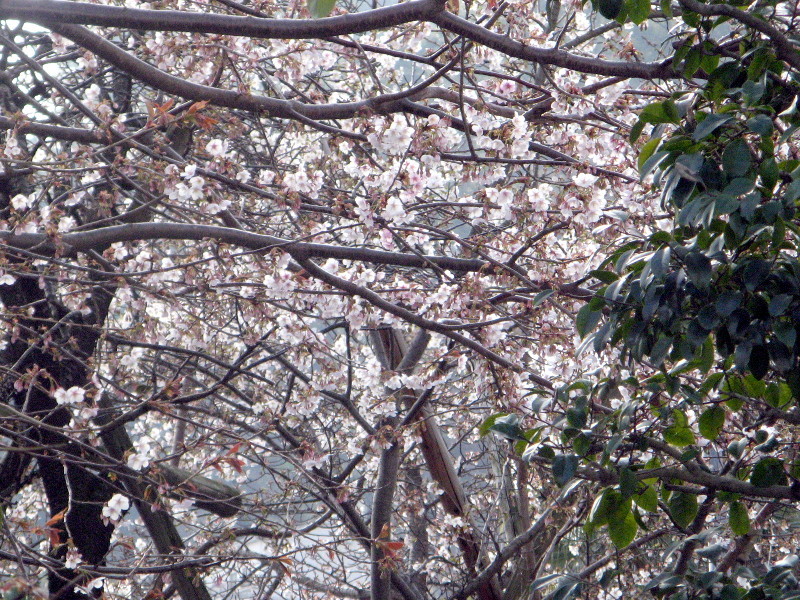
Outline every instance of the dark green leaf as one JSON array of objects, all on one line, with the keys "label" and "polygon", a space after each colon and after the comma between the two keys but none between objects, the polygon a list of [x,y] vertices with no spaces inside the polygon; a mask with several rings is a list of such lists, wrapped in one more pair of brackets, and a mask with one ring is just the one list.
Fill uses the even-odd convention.
[{"label": "dark green leaf", "polygon": [[770,264],[766,260],[758,259],[751,260],[744,268],[742,275],[744,282],[744,284],[748,291],[753,291],[761,285],[765,281],[769,274],[770,270]]},{"label": "dark green leaf", "polygon": [[576,329],[581,338],[585,337],[589,333],[597,326],[602,316],[602,312],[598,311],[592,310],[589,304],[582,307],[579,311],[576,318]]},{"label": "dark green leaf", "polygon": [[588,406],[585,397],[579,397],[579,398],[575,405],[567,409],[566,414],[567,421],[570,426],[577,429],[583,428],[586,424],[588,416]]},{"label": "dark green leaf", "polygon": [[610,284],[616,281],[620,278],[619,275],[611,271],[601,270],[593,270],[589,272],[591,276],[605,284]]},{"label": "dark green leaf", "polygon": [[619,490],[623,498],[628,498],[634,495],[638,486],[638,482],[632,470],[627,467],[620,468],[619,477]]},{"label": "dark green leaf", "polygon": [[773,129],[773,122],[767,115],[759,114],[747,120],[747,125],[750,130],[764,137],[771,136]]},{"label": "dark green leaf", "polygon": [[633,513],[629,511],[623,519],[614,520],[609,522],[608,526],[609,536],[617,548],[623,548],[629,545],[634,540],[638,530],[638,526],[634,517]]},{"label": "dark green leaf", "polygon": [[673,342],[673,338],[662,333],[650,352],[650,358],[653,366],[658,367],[662,364]]},{"label": "dark green leaf", "polygon": [[759,174],[761,175],[762,183],[768,190],[772,190],[775,186],[780,176],[780,171],[774,158],[767,158],[762,160],[759,166]]},{"label": "dark green leaf", "polygon": [[663,436],[665,441],[670,444],[680,447],[691,445],[695,442],[695,437],[691,429],[685,426],[671,425],[664,430]]},{"label": "dark green leaf", "polygon": [[557,484],[561,486],[565,485],[573,476],[577,468],[579,460],[577,456],[571,455],[556,455],[552,465],[554,477]]},{"label": "dark green leaf", "polygon": [[714,215],[719,216],[729,214],[736,210],[739,207],[740,203],[739,199],[735,196],[726,194],[724,191],[720,196],[716,197],[714,205]]},{"label": "dark green leaf", "polygon": [[800,198],[800,179],[796,179],[787,186],[785,194],[788,201],[794,201]]},{"label": "dark green leaf", "polygon": [[634,497],[635,503],[641,508],[646,511],[654,513],[658,511],[658,498],[657,493],[653,485],[648,485],[642,493]]},{"label": "dark green leaf", "polygon": [[[713,365],[714,359],[714,344],[710,336],[709,336],[700,348],[699,356],[692,362],[704,375],[710,370]],[[699,390],[698,390],[699,393],[705,393]]]},{"label": "dark green leaf", "polygon": [[588,522],[594,525],[599,526],[607,524],[609,511],[610,495],[619,493],[607,487],[600,495],[596,497],[593,503],[588,516]]},{"label": "dark green leaf", "polygon": [[742,384],[746,394],[753,398],[763,398],[766,390],[766,384],[749,374],[741,379]]},{"label": "dark green leaf", "polygon": [[689,526],[697,515],[698,509],[698,503],[697,498],[694,494],[678,491],[672,495],[668,503],[668,508],[673,519],[680,527],[685,528]]},{"label": "dark green leaf", "polygon": [[784,461],[774,457],[767,457],[760,460],[754,467],[750,477],[750,483],[757,487],[767,487],[775,485],[786,485],[787,477],[784,466]]},{"label": "dark green leaf", "polygon": [[674,102],[670,100],[653,103],[644,108],[640,113],[639,118],[648,123],[672,123],[677,124],[680,120],[679,114],[676,106]]},{"label": "dark green leaf", "polygon": [[309,11],[314,18],[322,18],[329,16],[336,4],[336,0],[308,0],[308,7]]},{"label": "dark green leaf", "polygon": [[611,331],[612,323],[607,321],[598,331],[593,341],[593,347],[596,353],[600,353],[603,349],[611,336]]},{"label": "dark green leaf", "polygon": [[627,0],[626,4],[628,17],[631,21],[638,25],[645,21],[649,17],[650,11],[650,0]]},{"label": "dark green leaf", "polygon": [[791,390],[788,385],[782,382],[773,382],[768,385],[765,395],[766,402],[771,406],[775,408],[780,408],[786,405],[791,400],[792,396]]},{"label": "dark green leaf", "polygon": [[687,54],[683,63],[683,76],[688,79],[694,75],[700,67],[701,62],[703,55],[702,49],[695,45]]},{"label": "dark green leaf", "polygon": [[[655,152],[661,142],[661,137],[654,137],[644,144],[641,149],[638,159],[638,167],[641,173],[643,166],[646,162]],[[645,177],[643,173],[641,177]]]},{"label": "dark green leaf", "polygon": [[577,436],[573,440],[573,449],[575,453],[579,456],[586,456],[589,452],[591,448],[591,440],[589,436],[582,432]]},{"label": "dark green leaf", "polygon": [[519,425],[519,417],[513,413],[509,415],[497,417],[489,427],[489,430],[506,438],[517,441],[528,441],[524,434],[524,430]]},{"label": "dark green leaf", "polygon": [[731,291],[727,291],[719,295],[715,305],[718,314],[724,318],[728,316],[741,305],[742,297],[741,292]]},{"label": "dark green leaf", "polygon": [[623,0],[597,0],[597,4],[598,10],[603,17],[612,20],[618,16],[623,6]]},{"label": "dark green leaf", "polygon": [[797,333],[791,323],[783,322],[778,322],[773,325],[775,334],[778,339],[782,343],[788,348],[791,348],[795,345]]},{"label": "dark green leaf", "polygon": [[744,177],[735,177],[723,190],[723,194],[732,196],[737,198],[748,193],[754,189],[755,184],[752,179]]},{"label": "dark green leaf", "polygon": [[726,413],[724,407],[717,405],[708,409],[701,414],[698,425],[701,435],[707,439],[714,440],[719,436],[724,426]]},{"label": "dark green leaf", "polygon": [[545,300],[551,296],[556,292],[556,288],[550,288],[552,289],[547,289],[540,292],[534,297],[532,304],[534,308],[542,304]]},{"label": "dark green leaf", "polygon": [[694,285],[701,289],[705,289],[709,285],[712,274],[712,267],[710,259],[702,253],[695,251],[688,253],[684,259],[687,271],[687,275]]},{"label": "dark green leaf", "polygon": [[638,139],[647,124],[647,121],[640,119],[633,125],[629,134],[629,141],[634,144]]},{"label": "dark green leaf", "polygon": [[537,449],[536,454],[541,457],[545,458],[549,460],[553,460],[556,456],[555,452],[551,446],[542,445]]},{"label": "dark green leaf", "polygon": [[720,317],[714,305],[709,304],[703,307],[698,313],[697,319],[699,324],[706,330],[709,331],[716,328],[720,323]]},{"label": "dark green leaf", "polygon": [[769,355],[768,351],[764,345],[760,344],[753,346],[749,356],[748,367],[753,376],[754,377],[759,380],[763,379],[769,371]]},{"label": "dark green leaf", "polygon": [[698,124],[693,134],[693,138],[695,141],[699,141],[707,137],[722,125],[732,120],[733,116],[729,114],[708,114],[705,119]]},{"label": "dark green leaf", "polygon": [[782,315],[791,304],[793,300],[793,296],[789,294],[780,294],[773,297],[769,304],[769,315],[775,317]]},{"label": "dark green leaf", "polygon": [[483,421],[480,425],[478,430],[480,437],[484,437],[490,432],[492,427],[497,419],[508,416],[508,413],[500,412],[502,413],[496,413],[490,416]]},{"label": "dark green leaf", "polygon": [[765,84],[759,81],[747,80],[742,86],[742,93],[744,101],[751,106],[757,103],[762,97],[766,89]]},{"label": "dark green leaf", "polygon": [[739,177],[745,175],[750,168],[752,160],[750,150],[746,141],[742,138],[735,138],[725,149],[722,156],[723,168],[728,176],[732,178]]},{"label": "dark green leaf", "polygon": [[620,521],[626,517],[630,512],[632,502],[630,498],[626,499],[616,490],[612,489],[608,489],[601,504],[601,508],[605,511],[604,522],[610,523],[614,521]]},{"label": "dark green leaf", "polygon": [[744,371],[749,363],[750,355],[752,348],[752,343],[747,341],[738,345],[734,353],[734,364],[739,371]]}]

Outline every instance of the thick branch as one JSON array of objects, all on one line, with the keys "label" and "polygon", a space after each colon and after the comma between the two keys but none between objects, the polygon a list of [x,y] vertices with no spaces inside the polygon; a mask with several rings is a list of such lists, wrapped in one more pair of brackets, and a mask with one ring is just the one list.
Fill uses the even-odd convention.
[{"label": "thick branch", "polygon": [[706,16],[723,16],[731,18],[767,36],[775,49],[777,56],[788,63],[796,69],[800,69],[800,53],[786,36],[775,27],[757,15],[749,13],[728,4],[720,4],[708,5],[695,0],[679,0],[680,4],[687,10]]},{"label": "thick branch", "polygon": [[[480,271],[488,266],[482,260],[418,255],[323,244],[296,242],[276,237],[226,227],[210,225],[150,222],[126,224],[67,234],[60,239],[61,255],[100,249],[117,242],[161,239],[188,240],[214,239],[220,242],[231,244],[254,250],[282,249],[296,258],[332,258],[342,260],[357,260],[378,264],[419,268],[434,267],[453,271],[466,272]],[[44,255],[56,254],[56,245],[44,234],[14,234],[10,232],[0,232],[0,242],[14,248],[31,250]]]},{"label": "thick branch", "polygon": [[577,55],[553,48],[546,49],[529,46],[470,22],[448,12],[441,12],[429,18],[432,22],[445,29],[512,57],[528,60],[540,64],[565,68],[577,72],[609,76],[619,76],[628,78],[657,79],[673,78],[674,74],[669,62],[657,63],[643,63],[611,61]]},{"label": "thick branch", "polygon": [[355,102],[327,104],[305,104],[297,101],[278,99],[221,89],[191,82],[163,71],[135,57],[104,38],[79,25],[48,22],[47,28],[73,41],[85,49],[89,50],[132,77],[156,89],[188,100],[207,101],[214,105],[260,113],[266,113],[273,117],[299,120],[305,122],[323,119],[347,119],[362,114],[380,111],[386,113],[396,112],[404,109],[404,100],[374,98]]},{"label": "thick branch", "polygon": [[33,22],[46,26],[61,24],[91,25],[151,31],[186,32],[242,36],[267,39],[314,39],[359,33],[424,20],[441,9],[441,4],[435,0],[416,0],[373,10],[319,19],[273,19],[171,10],[150,10],[57,0],[6,0],[0,6],[0,18],[6,19],[10,18]]},{"label": "thick branch", "polygon": [[96,131],[87,129],[52,125],[27,121],[13,119],[8,117],[0,116],[0,129],[9,130],[14,130],[19,133],[24,134],[33,134],[44,137],[89,144],[96,143],[101,143],[105,144],[110,141],[107,137]]},{"label": "thick branch", "polygon": [[[134,477],[125,476],[120,479],[131,497],[158,551],[165,555],[180,555],[184,545],[171,517],[166,511],[156,509],[143,499],[145,495],[144,486]],[[183,600],[211,600],[211,597],[197,570],[187,568],[174,571],[172,575],[175,584]],[[123,460],[125,453],[131,449],[133,444],[123,426],[105,431],[101,435],[108,454],[118,460]],[[98,424],[102,425],[113,419],[113,407],[107,396],[101,396],[100,406],[108,411],[100,414],[97,419]]]}]

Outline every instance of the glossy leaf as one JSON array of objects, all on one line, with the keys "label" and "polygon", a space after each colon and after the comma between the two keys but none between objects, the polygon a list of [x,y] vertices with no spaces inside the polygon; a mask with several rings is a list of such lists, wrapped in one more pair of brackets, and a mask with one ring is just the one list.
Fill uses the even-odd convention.
[{"label": "glossy leaf", "polygon": [[597,0],[597,6],[598,10],[602,16],[610,20],[614,19],[619,15],[623,5],[623,0]]},{"label": "glossy leaf", "polygon": [[760,460],[753,468],[750,478],[750,483],[757,487],[767,487],[775,485],[786,485],[787,479],[787,475],[784,466],[784,461],[775,457],[767,457]]},{"label": "glossy leaf", "polygon": [[742,138],[737,138],[727,145],[722,155],[723,168],[728,175],[733,178],[742,176],[746,174],[750,168],[752,161],[750,150],[746,140]]},{"label": "glossy leaf", "polygon": [[578,466],[579,458],[574,455],[556,455],[553,460],[552,467],[555,481],[560,486],[564,486],[574,475]]},{"label": "glossy leaf", "polygon": [[712,114],[707,115],[704,120],[698,124],[692,136],[694,141],[699,141],[704,139],[713,133],[716,129],[732,120],[733,116],[729,114]]},{"label": "glossy leaf", "polygon": [[621,519],[609,521],[608,528],[609,537],[617,548],[623,548],[629,545],[635,539],[638,529],[638,525],[632,512],[629,512]]},{"label": "glossy leaf", "polygon": [[602,316],[602,312],[598,311],[592,310],[589,304],[582,307],[579,311],[576,320],[576,328],[579,335],[583,338],[595,328],[599,322]]},{"label": "glossy leaf", "polygon": [[733,533],[737,535],[746,535],[750,530],[750,521],[746,507],[740,501],[735,501],[730,503],[729,512],[729,525]]},{"label": "glossy leaf", "polygon": [[692,523],[698,512],[698,503],[697,498],[694,494],[678,491],[673,494],[668,503],[670,514],[675,522],[684,529]]},{"label": "glossy leaf", "polygon": [[314,18],[323,18],[329,16],[336,4],[336,0],[308,0],[308,7],[309,11]]},{"label": "glossy leaf", "polygon": [[674,409],[673,416],[675,422],[664,430],[663,436],[665,441],[670,444],[680,447],[691,445],[695,442],[695,437],[690,427],[688,426],[685,415],[680,411]]},{"label": "glossy leaf", "polygon": [[524,430],[519,426],[519,417],[513,413],[509,415],[499,416],[488,426],[488,430],[508,439],[516,441],[528,441],[524,434]]},{"label": "glossy leaf", "polygon": [[698,424],[701,435],[707,439],[714,440],[719,436],[724,426],[726,413],[724,407],[717,405],[708,409],[701,414]]},{"label": "glossy leaf", "polygon": [[643,510],[654,513],[658,511],[658,497],[656,489],[653,485],[648,485],[641,494],[634,496],[634,502]]}]

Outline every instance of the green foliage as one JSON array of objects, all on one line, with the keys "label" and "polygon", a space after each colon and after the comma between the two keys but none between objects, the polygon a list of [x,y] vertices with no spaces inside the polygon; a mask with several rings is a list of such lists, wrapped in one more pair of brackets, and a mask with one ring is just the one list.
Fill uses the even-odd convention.
[{"label": "green foliage", "polygon": [[750,522],[746,507],[740,501],[734,501],[730,503],[729,514],[729,524],[733,533],[737,535],[746,535],[750,530]]},{"label": "green foliage", "polygon": [[308,0],[308,4],[307,4],[309,11],[314,18],[321,18],[329,16],[336,4],[336,0]]},{"label": "green foliage", "polygon": [[596,6],[601,15],[608,19],[615,19],[620,13],[624,4],[623,0],[596,0]]},{"label": "green foliage", "polygon": [[665,441],[670,444],[681,447],[690,445],[695,443],[695,436],[688,424],[688,420],[684,412],[676,409],[673,412],[674,423],[665,429],[663,436]]},{"label": "green foliage", "polygon": [[[638,475],[661,465],[657,456],[645,465],[635,463],[636,450],[664,449],[666,462],[697,466],[699,435],[737,469],[735,475],[757,487],[786,486],[790,482],[779,436],[757,429],[751,435],[736,428],[770,408],[779,413],[794,410],[800,398],[800,236],[798,205],[800,198],[800,161],[775,152],[800,126],[797,104],[800,77],[779,60],[770,44],[757,36],[741,36],[737,54],[719,52],[711,31],[727,21],[699,15],[682,6],[681,19],[699,33],[680,40],[673,65],[683,76],[703,83],[696,93],[681,92],[644,106],[629,133],[629,141],[641,144],[638,166],[642,179],[650,177],[662,191],[662,208],[674,217],[670,230],[654,230],[640,239],[624,239],[590,275],[596,281],[595,294],[578,312],[576,326],[583,348],[601,352],[611,346],[619,353],[615,360],[632,374],[643,368],[645,375],[623,381],[603,380],[582,388],[579,398],[563,389],[555,397],[566,407],[563,440],[570,439],[576,464],[599,465],[616,476],[595,498],[585,526],[587,533],[603,528],[618,549],[630,544],[649,516],[665,512],[684,531],[698,519],[701,491],[681,481]],[[663,573],[647,586],[655,596],[668,598],[785,598],[792,582],[790,567],[777,565],[764,577],[742,571],[750,586],[742,587],[735,577],[701,568],[694,577]],[[641,24],[650,17],[650,2],[593,0],[595,7],[604,17]],[[725,492],[716,501],[718,511],[727,506],[727,523],[733,536],[750,533],[749,499]],[[610,390],[625,387],[629,400],[610,413],[593,416],[582,408],[605,400]],[[560,483],[575,472],[565,455],[557,455],[552,467]],[[726,548],[724,544],[698,552],[699,559],[716,560]],[[634,421],[646,436],[629,436]]]},{"label": "green foliage", "polygon": [[483,422],[479,428],[479,433],[482,437],[492,432],[508,439],[516,441],[529,442],[528,436],[527,438],[524,431],[519,424],[519,416],[514,414],[498,413],[489,417]]},{"label": "green foliage", "polygon": [[676,524],[683,528],[688,527],[693,521],[697,515],[698,509],[698,503],[697,496],[691,493],[681,492],[675,492],[671,497],[668,503],[669,512]]},{"label": "green foliage", "polygon": [[578,457],[573,455],[558,455],[554,457],[552,466],[554,477],[559,486],[564,486],[573,476],[578,466]]},{"label": "green foliage", "polygon": [[[684,573],[663,572],[645,586],[656,597],[742,600],[797,597],[792,558],[760,574],[746,568],[718,573],[712,566],[730,547],[710,536],[743,536],[753,532],[749,511],[776,496],[750,497],[699,483],[709,476],[748,482],[759,489],[780,487],[784,498],[797,468],[782,453],[787,445],[779,430],[800,408],[800,173],[800,160],[780,145],[792,140],[799,127],[800,73],[779,57],[769,40],[744,28],[733,45],[723,51],[716,41],[731,24],[730,18],[697,15],[683,4],[679,17],[689,27],[676,42],[672,67],[693,85],[644,106],[629,133],[629,142],[639,144],[638,172],[660,190],[662,208],[673,223],[621,241],[591,273],[594,294],[577,313],[576,324],[583,352],[614,350],[612,376],[593,382],[582,381],[557,391],[554,401],[563,407],[560,447],[554,439],[546,449],[559,485],[578,474],[595,469],[602,483],[583,527],[588,536],[604,532],[616,548],[624,548],[657,519],[667,517],[682,531],[671,550],[683,549],[687,539],[698,547]],[[635,0],[593,0],[594,8],[607,18],[640,24],[651,18],[652,4]],[[769,20],[767,9],[736,2],[724,4]],[[541,458],[545,446],[524,452],[529,459]],[[662,11],[671,14],[670,3],[661,3]],[[775,428],[758,428],[764,420]]]},{"label": "green foliage", "polygon": [[724,408],[720,404],[705,410],[700,417],[698,425],[701,435],[710,440],[714,440],[718,437],[722,430],[725,422],[726,413]]},{"label": "green foliage", "polygon": [[777,485],[785,485],[787,481],[787,477],[784,466],[784,461],[774,457],[767,457],[760,460],[754,467],[750,477],[750,483],[757,487],[767,487]]}]

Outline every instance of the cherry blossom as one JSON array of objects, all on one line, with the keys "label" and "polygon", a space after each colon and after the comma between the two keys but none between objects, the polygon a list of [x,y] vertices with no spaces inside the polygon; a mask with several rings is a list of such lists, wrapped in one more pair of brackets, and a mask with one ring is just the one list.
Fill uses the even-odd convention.
[{"label": "cherry blossom", "polygon": [[59,388],[54,391],[53,396],[58,404],[63,405],[75,405],[83,402],[86,392],[82,387],[74,386],[67,389]]},{"label": "cherry blossom", "polygon": [[106,523],[116,523],[121,519],[124,512],[128,510],[130,506],[130,502],[127,496],[118,493],[113,495],[103,507],[102,511],[102,515]]},{"label": "cherry blossom", "polygon": [[16,278],[12,275],[0,269],[0,285],[11,285],[16,282]]}]

